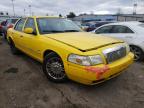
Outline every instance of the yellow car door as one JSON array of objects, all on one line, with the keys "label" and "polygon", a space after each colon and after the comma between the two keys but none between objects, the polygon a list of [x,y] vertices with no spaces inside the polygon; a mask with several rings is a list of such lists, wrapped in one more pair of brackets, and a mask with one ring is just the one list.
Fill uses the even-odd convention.
[{"label": "yellow car door", "polygon": [[14,28],[13,32],[9,35],[12,35],[13,39],[14,42],[16,47],[20,49],[22,49],[22,45],[20,41],[22,37],[24,34],[22,31],[24,26],[25,20],[27,19],[23,18],[19,20]]},{"label": "yellow car door", "polygon": [[26,28],[32,28],[33,29],[33,33],[28,34],[30,33],[24,33],[23,38],[22,36],[21,42],[24,46],[24,52],[33,57],[37,59],[39,59],[39,58],[41,55],[40,51],[40,47],[39,42],[40,44],[39,40],[40,42],[39,36],[37,34],[35,22],[33,18],[28,18],[25,24],[24,30],[24,32]]}]

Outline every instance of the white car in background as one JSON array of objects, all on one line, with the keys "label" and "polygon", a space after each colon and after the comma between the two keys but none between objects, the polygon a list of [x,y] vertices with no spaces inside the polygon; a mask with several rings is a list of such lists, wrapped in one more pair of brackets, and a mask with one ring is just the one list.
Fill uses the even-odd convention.
[{"label": "white car in background", "polygon": [[116,38],[121,39],[128,43],[130,46],[131,51],[135,54],[135,59],[136,61],[140,61],[144,59],[144,24],[139,22],[118,22],[116,23],[112,23],[104,25],[98,28],[93,31],[94,33],[103,35]]}]

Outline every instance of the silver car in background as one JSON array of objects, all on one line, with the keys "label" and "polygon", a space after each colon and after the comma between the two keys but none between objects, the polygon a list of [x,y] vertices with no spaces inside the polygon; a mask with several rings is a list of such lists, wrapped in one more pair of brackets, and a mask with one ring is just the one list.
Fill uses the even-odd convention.
[{"label": "silver car in background", "polygon": [[131,51],[135,54],[135,59],[136,61],[140,61],[144,59],[144,23],[132,21],[128,22],[120,22],[107,24],[100,27],[94,30],[93,33],[100,34],[110,37],[117,38],[123,40],[129,44],[130,46]]}]

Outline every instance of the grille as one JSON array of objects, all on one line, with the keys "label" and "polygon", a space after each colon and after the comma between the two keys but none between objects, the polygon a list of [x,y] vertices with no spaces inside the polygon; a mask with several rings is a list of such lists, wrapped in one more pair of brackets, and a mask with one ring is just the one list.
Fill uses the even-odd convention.
[{"label": "grille", "polygon": [[126,47],[122,46],[117,47],[112,49],[109,49],[104,51],[104,55],[105,55],[108,63],[111,63],[122,58],[126,56]]}]

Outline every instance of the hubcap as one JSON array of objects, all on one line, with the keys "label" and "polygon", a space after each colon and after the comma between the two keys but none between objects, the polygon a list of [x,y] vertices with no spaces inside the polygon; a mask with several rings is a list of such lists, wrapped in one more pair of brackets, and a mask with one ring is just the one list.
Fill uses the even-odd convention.
[{"label": "hubcap", "polygon": [[56,58],[51,58],[46,64],[46,70],[49,76],[50,76],[54,79],[63,79],[65,76],[64,68],[61,61],[58,57],[54,57]]},{"label": "hubcap", "polygon": [[141,51],[136,47],[132,47],[130,48],[133,53],[134,53],[135,57],[134,59],[137,60],[139,60],[141,55]]}]

